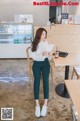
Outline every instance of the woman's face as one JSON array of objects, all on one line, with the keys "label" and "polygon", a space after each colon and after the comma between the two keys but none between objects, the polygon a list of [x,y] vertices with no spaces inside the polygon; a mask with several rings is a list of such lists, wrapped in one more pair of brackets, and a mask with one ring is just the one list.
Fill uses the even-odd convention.
[{"label": "woman's face", "polygon": [[43,31],[41,35],[41,40],[44,40],[46,37],[47,36],[45,31]]}]

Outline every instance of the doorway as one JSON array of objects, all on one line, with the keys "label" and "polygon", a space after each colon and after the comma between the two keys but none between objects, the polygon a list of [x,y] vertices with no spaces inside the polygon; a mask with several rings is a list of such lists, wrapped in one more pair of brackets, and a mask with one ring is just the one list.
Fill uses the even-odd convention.
[{"label": "doorway", "polygon": [[[51,20],[51,22],[57,23],[58,16],[60,16],[62,12],[62,6],[49,6],[49,20]],[[50,0],[50,2],[62,2],[62,0]]]}]

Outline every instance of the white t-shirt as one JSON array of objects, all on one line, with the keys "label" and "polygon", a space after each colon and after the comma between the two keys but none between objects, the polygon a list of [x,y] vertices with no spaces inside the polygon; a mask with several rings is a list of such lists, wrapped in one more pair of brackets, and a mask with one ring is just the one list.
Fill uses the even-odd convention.
[{"label": "white t-shirt", "polygon": [[44,61],[46,57],[47,58],[48,58],[50,61],[51,57],[47,55],[45,56],[41,54],[45,51],[50,52],[53,48],[55,45],[53,44],[48,44],[47,40],[43,40],[45,41],[40,41],[38,45],[38,47],[36,51],[32,52],[31,47],[29,50],[29,57],[36,61]]}]

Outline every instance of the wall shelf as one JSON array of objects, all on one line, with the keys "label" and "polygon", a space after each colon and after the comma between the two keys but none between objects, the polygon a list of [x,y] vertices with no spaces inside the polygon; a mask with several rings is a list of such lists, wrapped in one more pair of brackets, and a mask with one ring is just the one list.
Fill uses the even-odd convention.
[{"label": "wall shelf", "polygon": [[26,58],[26,48],[31,45],[31,44],[33,40],[34,31],[33,28],[33,24],[29,23],[0,23],[0,58]]}]

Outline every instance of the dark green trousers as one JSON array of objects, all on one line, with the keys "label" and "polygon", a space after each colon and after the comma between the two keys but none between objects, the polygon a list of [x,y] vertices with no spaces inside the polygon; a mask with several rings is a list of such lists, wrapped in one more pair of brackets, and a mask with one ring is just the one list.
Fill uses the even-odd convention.
[{"label": "dark green trousers", "polygon": [[48,99],[49,97],[49,78],[50,68],[50,64],[48,58],[47,58],[43,61],[34,61],[32,68],[34,77],[34,97],[35,101],[37,99],[39,99],[39,94],[40,82],[40,78],[42,72],[43,80],[43,87],[44,95],[44,99]]}]

